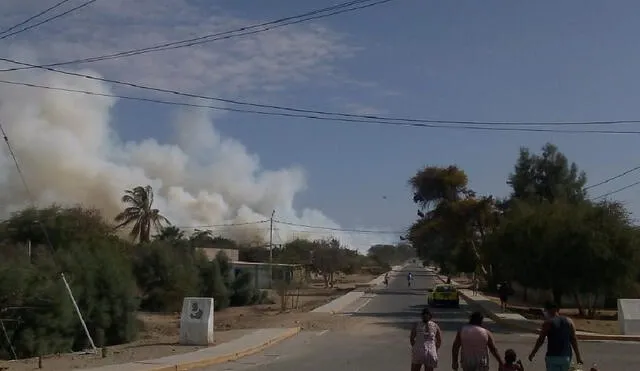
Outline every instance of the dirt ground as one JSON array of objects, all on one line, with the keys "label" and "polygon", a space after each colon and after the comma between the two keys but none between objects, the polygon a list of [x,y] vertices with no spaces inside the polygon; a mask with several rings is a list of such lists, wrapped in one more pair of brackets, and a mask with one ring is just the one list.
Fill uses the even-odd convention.
[{"label": "dirt ground", "polygon": [[[580,316],[577,309],[573,308],[562,308],[561,313],[571,318],[579,331],[611,335],[621,334],[617,320],[617,311],[613,310],[599,310],[595,318],[587,318]],[[529,319],[543,321],[542,312],[536,308],[530,303],[526,303],[518,298],[510,297],[508,311],[520,314]],[[463,286],[471,286],[471,280],[465,277],[451,278]],[[497,303],[501,303],[496,294],[481,292],[482,295]]]},{"label": "dirt ground", "polygon": [[[228,308],[214,314],[215,338],[216,344],[228,342],[243,336],[258,328],[291,327],[300,327],[304,330],[333,330],[346,329],[355,325],[359,322],[347,316],[334,316],[326,314],[312,314],[308,312],[354,289],[356,284],[367,283],[376,277],[369,275],[351,275],[338,278],[333,288],[324,288],[322,282],[313,282],[305,288],[291,290],[287,298],[287,308],[283,312],[281,298],[275,291],[268,292],[275,303],[243,307]],[[11,371],[42,370],[58,371],[94,367],[138,361],[194,351],[203,348],[196,346],[184,346],[178,344],[180,313],[164,314],[139,313],[138,318],[142,324],[138,340],[131,343],[106,348],[106,357],[102,359],[102,354],[83,354],[79,353],[47,356],[42,358],[42,369],[38,369],[38,358],[11,362],[0,362],[0,370],[4,367]]]}]

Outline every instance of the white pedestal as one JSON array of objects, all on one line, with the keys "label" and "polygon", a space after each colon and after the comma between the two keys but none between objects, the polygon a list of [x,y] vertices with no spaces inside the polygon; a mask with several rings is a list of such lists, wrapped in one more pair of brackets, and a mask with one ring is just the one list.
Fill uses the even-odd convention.
[{"label": "white pedestal", "polygon": [[214,343],[214,303],[213,298],[187,297],[183,301],[180,325],[180,344],[187,345],[209,345]]},{"label": "white pedestal", "polygon": [[640,335],[640,299],[618,299],[617,303],[618,309],[618,320],[621,334],[626,335]]}]

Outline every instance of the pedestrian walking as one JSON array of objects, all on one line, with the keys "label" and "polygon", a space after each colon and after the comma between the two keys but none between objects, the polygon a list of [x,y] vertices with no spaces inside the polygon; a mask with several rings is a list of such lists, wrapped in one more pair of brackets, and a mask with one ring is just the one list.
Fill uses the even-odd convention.
[{"label": "pedestrian walking", "polygon": [[479,281],[478,277],[474,274],[472,284],[473,295],[475,296],[478,294],[479,286]]},{"label": "pedestrian walking", "polygon": [[453,370],[457,370],[461,365],[462,371],[489,371],[489,352],[495,358],[501,368],[503,363],[495,344],[493,336],[489,330],[485,329],[482,325],[484,317],[480,312],[473,312],[470,317],[469,323],[458,330],[452,349],[452,366]]},{"label": "pedestrian walking", "polygon": [[506,311],[507,307],[508,298],[511,293],[511,289],[508,283],[506,282],[502,282],[498,287],[498,292],[501,304],[501,307],[502,311]]},{"label": "pedestrian walking", "polygon": [[547,339],[547,350],[545,358],[546,371],[569,371],[571,364],[573,353],[575,351],[576,360],[578,364],[583,364],[580,351],[577,342],[575,326],[570,318],[559,314],[559,306],[550,302],[545,305],[545,319],[539,336],[529,356],[529,361],[532,361],[538,351]]},{"label": "pedestrian walking", "polygon": [[421,315],[421,320],[416,323],[411,330],[410,339],[410,343],[412,348],[411,365],[411,371],[419,371],[424,367],[424,371],[433,371],[438,366],[438,351],[442,343],[442,338],[440,329],[436,322],[432,321],[432,314],[428,308],[423,308]]}]

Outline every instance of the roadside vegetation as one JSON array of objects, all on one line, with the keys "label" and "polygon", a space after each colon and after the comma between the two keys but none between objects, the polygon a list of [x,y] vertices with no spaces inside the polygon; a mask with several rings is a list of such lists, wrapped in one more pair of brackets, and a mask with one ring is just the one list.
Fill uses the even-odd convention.
[{"label": "roadside vegetation", "polygon": [[428,166],[417,172],[409,181],[413,191],[413,200],[418,207],[418,218],[407,235],[421,258],[440,267],[445,274],[474,273],[481,278],[484,288],[491,293],[500,282],[507,282],[518,288],[516,295],[520,302],[540,305],[543,300],[553,300],[559,304],[574,308],[576,316],[594,318],[604,308],[615,308],[618,297],[635,298],[639,296],[640,269],[640,229],[631,221],[630,214],[623,204],[592,196],[587,190],[587,176],[552,144],[546,144],[538,155],[525,148],[521,149],[512,173],[505,180],[511,189],[510,195],[503,199],[487,195],[479,195],[470,188],[466,172],[454,165],[444,167]]},{"label": "roadside vegetation", "polygon": [[[209,230],[202,230],[189,233],[176,227],[154,207],[153,190],[148,186],[139,186],[125,192],[122,198],[123,210],[113,221],[105,220],[98,210],[79,207],[52,206],[42,209],[27,209],[17,212],[0,224],[0,319],[3,326],[0,330],[0,359],[22,358],[87,349],[89,344],[60,275],[65,274],[96,345],[100,347],[130,342],[136,339],[141,325],[138,313],[175,313],[180,311],[185,296],[214,297],[216,312],[227,308],[273,303],[270,293],[253,288],[253,278],[249,272],[234,273],[229,258],[221,251],[212,261],[197,247],[238,248],[241,261],[269,262],[268,248],[242,246]],[[273,249],[274,263],[300,264],[306,274],[318,276],[325,287],[333,287],[339,275],[360,274],[376,275],[385,272],[389,267],[414,255],[414,250],[405,246],[376,246],[365,256],[344,246],[336,239],[311,241],[299,239]],[[309,282],[298,282],[298,289]]]}]

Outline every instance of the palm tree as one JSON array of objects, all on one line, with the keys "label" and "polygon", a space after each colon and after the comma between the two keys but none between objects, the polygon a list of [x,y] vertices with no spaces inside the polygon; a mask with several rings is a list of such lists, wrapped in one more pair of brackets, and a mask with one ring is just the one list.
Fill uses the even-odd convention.
[{"label": "palm tree", "polygon": [[163,228],[162,228],[158,234],[154,236],[154,240],[155,239],[162,241],[179,241],[185,239],[185,235],[182,230],[175,226],[168,226]]},{"label": "palm tree", "polygon": [[161,230],[164,224],[170,225],[171,224],[167,218],[160,214],[159,210],[153,208],[154,196],[152,187],[148,185],[146,187],[138,186],[130,190],[126,190],[121,200],[127,206],[121,213],[116,216],[115,221],[119,223],[116,227],[117,229],[134,224],[129,235],[135,239],[137,239],[141,242],[150,242],[151,229],[153,226],[156,231]]}]

